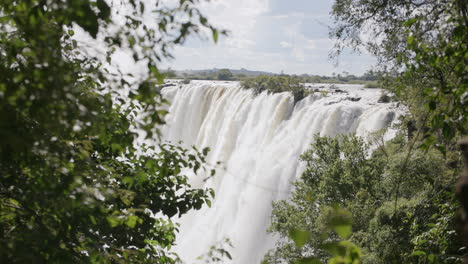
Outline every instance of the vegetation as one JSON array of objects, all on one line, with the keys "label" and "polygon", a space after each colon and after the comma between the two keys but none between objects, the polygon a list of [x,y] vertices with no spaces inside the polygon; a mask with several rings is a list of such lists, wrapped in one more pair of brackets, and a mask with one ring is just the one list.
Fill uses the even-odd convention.
[{"label": "vegetation", "polygon": [[[199,32],[203,27],[212,31],[215,42],[219,33],[196,8],[197,1],[181,1],[170,7],[144,1],[129,1],[124,15],[101,0],[49,1],[3,0],[0,5],[0,117],[0,263],[137,263],[142,262],[173,263],[176,258],[170,251],[177,228],[168,217],[182,214],[208,203],[213,195],[210,189],[191,189],[182,170],[191,170],[195,173],[201,169],[208,150],[187,150],[177,146],[160,144],[156,146],[136,145],[137,131],[144,132],[145,138],[152,139],[158,134],[157,126],[163,123],[164,111],[159,110],[161,105],[166,103],[150,80],[163,79],[156,66],[162,58],[170,56],[171,47],[183,42],[189,34]],[[130,52],[136,64],[147,65],[145,77],[138,77],[115,70],[116,65],[112,63],[112,54],[120,48]],[[107,55],[103,58],[95,58],[73,37],[76,30],[83,30],[90,40],[95,39],[105,44]],[[146,25],[142,18],[152,14],[154,24]],[[115,18],[122,23],[112,23]]]},{"label": "vegetation", "polygon": [[[241,81],[251,78],[263,76],[288,76],[298,80],[303,83],[320,83],[363,84],[370,88],[375,88],[380,87],[379,80],[381,74],[370,70],[360,76],[353,75],[346,72],[339,74],[334,74],[331,76],[309,75],[310,74],[294,75],[278,74],[258,72],[252,71],[252,74],[238,73],[234,73],[230,70],[226,69],[199,71],[190,74],[186,73],[175,72],[170,69],[166,69],[163,74],[170,76],[170,78],[182,78],[194,80],[223,80],[219,78],[219,72],[228,70],[233,74],[226,80]],[[244,70],[248,72],[250,71]]]},{"label": "vegetation", "polygon": [[[192,189],[183,171],[200,172],[209,149],[198,150],[163,144],[148,145],[141,143],[159,138],[158,126],[164,123],[163,99],[153,81],[162,82],[164,75],[158,69],[159,61],[171,56],[171,48],[184,42],[188,35],[208,31],[215,42],[222,33],[210,24],[197,7],[199,0],[180,0],[167,7],[159,1],[130,0],[123,13],[103,0],[48,1],[40,0],[1,0],[0,8],[0,263],[174,263],[178,257],[170,251],[178,228],[169,218],[209,204],[214,195],[212,189]],[[415,134],[400,127],[400,135],[390,142],[383,143],[369,156],[369,146],[361,139],[351,136],[316,138],[310,149],[301,156],[307,167],[290,199],[274,203],[270,230],[284,239],[264,258],[267,263],[360,263],[458,263],[468,249],[462,247],[453,230],[456,207],[453,184],[460,167],[454,141],[467,134],[468,36],[468,1],[461,0],[407,1],[364,1],[336,0],[332,11],[336,24],[331,34],[337,41],[336,53],[340,53],[344,47],[366,49],[379,58],[380,70],[356,76],[345,73],[330,77],[310,75],[290,76],[260,76],[253,78],[224,69],[200,76],[186,76],[185,82],[196,79],[241,80],[241,85],[256,92],[292,92],[296,103],[307,94],[302,82],[364,83],[369,86],[382,85],[411,110],[407,118],[415,127]],[[145,66],[145,73],[138,77],[120,70],[113,60],[117,51],[127,51],[135,64]],[[221,261],[232,256],[220,246],[214,246],[205,258],[209,261]],[[103,44],[104,53],[90,50],[74,36],[77,31],[91,42]],[[177,77],[177,72],[168,69],[166,76]],[[380,99],[385,102],[391,99],[387,94]],[[151,18],[153,24],[147,24],[143,18]],[[136,142],[138,135],[147,140]]]},{"label": "vegetation", "polygon": [[[376,55],[379,60],[385,88],[394,93],[398,99],[409,108],[410,112],[407,117],[409,129],[400,126],[400,136],[385,145],[381,139],[380,147],[368,158],[368,146],[360,139],[343,135],[335,139],[317,137],[310,150],[302,155],[307,167],[290,199],[275,203],[270,231],[279,234],[284,240],[264,258],[269,263],[318,263],[322,262],[337,263],[460,263],[466,249],[455,234],[455,216],[458,206],[454,193],[454,183],[461,166],[455,146],[456,140],[467,133],[468,121],[467,104],[468,2],[459,0],[449,1],[348,1],[336,0],[333,9],[335,26],[330,35],[337,40],[336,53],[340,53],[344,47],[367,50]],[[350,221],[344,221],[340,228],[334,228],[334,234],[325,234],[334,218],[345,220],[350,217],[335,211],[340,207],[347,208],[353,217],[352,234],[349,239],[362,250],[362,255],[347,256],[338,260],[330,255],[330,248],[324,245],[331,241],[336,252],[340,240],[344,239],[343,232],[351,227]],[[297,232],[290,230],[300,230],[305,245],[297,245]],[[380,99],[387,101],[391,98],[387,96]]]},{"label": "vegetation", "polygon": [[255,94],[258,94],[264,91],[271,93],[290,92],[294,95],[294,101],[297,102],[304,98],[307,92],[305,85],[301,83],[299,79],[289,76],[268,76],[264,75],[260,76],[246,79],[241,82],[241,86],[245,89],[253,89]]},{"label": "vegetation", "polygon": [[[315,140],[310,149],[300,157],[308,166],[299,181],[295,182],[295,190],[290,199],[273,203],[272,223],[268,231],[278,233],[284,240],[265,257],[268,263],[290,263],[305,258],[326,261],[331,255],[328,247],[324,246],[333,242],[335,246],[350,235],[352,222],[352,234],[348,240],[362,249],[361,263],[435,263],[459,263],[460,259],[453,256],[462,255],[465,251],[458,251],[462,246],[455,233],[454,215],[456,206],[453,193],[454,174],[458,170],[446,165],[458,162],[445,157],[438,151],[430,151],[416,150],[407,163],[405,153],[400,152],[407,142],[402,135],[383,146],[382,145],[368,158],[369,146],[362,139],[352,136],[341,136],[334,138],[316,136]],[[290,234],[291,230],[307,230],[304,246],[298,247]],[[348,208],[349,212],[338,208]],[[325,236],[330,230],[335,232]]]},{"label": "vegetation", "polygon": [[231,80],[233,76],[233,75],[229,69],[222,69],[218,71],[217,78],[219,80]]},{"label": "vegetation", "polygon": [[452,144],[458,136],[467,134],[468,120],[468,106],[466,94],[468,82],[468,59],[466,55],[468,51],[468,3],[463,0],[411,1],[402,0],[389,2],[371,1],[348,1],[336,0],[332,12],[336,22],[335,27],[331,34],[338,41],[336,50],[339,54],[344,46],[350,46],[356,49],[366,49],[378,57],[385,81],[385,87],[396,94],[399,100],[406,104],[411,112],[411,116],[416,122],[418,128],[430,128],[426,133],[425,146],[435,145],[443,151]]}]

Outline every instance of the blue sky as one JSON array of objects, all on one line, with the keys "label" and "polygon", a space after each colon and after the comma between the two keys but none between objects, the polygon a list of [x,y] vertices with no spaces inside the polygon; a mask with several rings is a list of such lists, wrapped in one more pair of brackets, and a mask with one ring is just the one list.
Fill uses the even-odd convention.
[{"label": "blue sky", "polygon": [[189,69],[224,68],[244,68],[256,70],[302,74],[302,73],[328,75],[345,71],[355,74],[362,74],[375,63],[375,59],[368,54],[356,54],[346,51],[339,59],[338,67],[328,56],[333,45],[333,41],[328,38],[328,27],[333,22],[329,14],[333,0],[213,0],[202,5],[202,9],[214,25],[230,30],[231,34],[227,37],[223,38],[216,45],[211,41],[198,38],[192,38],[181,47],[177,47],[174,52],[175,59],[164,64],[178,70]]}]

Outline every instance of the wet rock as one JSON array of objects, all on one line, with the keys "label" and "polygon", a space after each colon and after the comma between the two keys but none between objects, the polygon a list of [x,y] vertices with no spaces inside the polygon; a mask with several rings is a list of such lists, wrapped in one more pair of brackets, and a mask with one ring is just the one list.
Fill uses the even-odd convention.
[{"label": "wet rock", "polygon": [[356,102],[361,100],[361,97],[347,97],[346,100],[350,100],[351,101]]},{"label": "wet rock", "polygon": [[339,93],[349,93],[347,91],[339,89],[335,89],[334,92]]},{"label": "wet rock", "polygon": [[171,87],[172,86],[176,86],[176,84],[174,83],[168,83],[161,85],[160,88]]}]

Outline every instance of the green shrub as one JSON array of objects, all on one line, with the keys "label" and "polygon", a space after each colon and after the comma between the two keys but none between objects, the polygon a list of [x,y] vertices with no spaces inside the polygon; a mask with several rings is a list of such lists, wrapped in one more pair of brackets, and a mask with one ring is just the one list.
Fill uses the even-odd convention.
[{"label": "green shrub", "polygon": [[295,78],[290,76],[281,75],[283,76],[272,76],[262,75],[257,77],[249,78],[245,79],[241,81],[241,86],[245,89],[253,89],[255,94],[258,94],[264,91],[271,93],[290,92],[293,94],[295,103],[299,101],[305,97],[307,93],[305,86],[301,83],[299,78]]},{"label": "green shrub", "polygon": [[219,80],[231,80],[233,77],[233,75],[229,69],[222,69],[218,71],[217,78]]},{"label": "green shrub", "polygon": [[380,86],[378,82],[376,81],[371,81],[367,82],[364,86],[366,88],[379,88]]},{"label": "green shrub", "polygon": [[391,102],[391,98],[388,94],[384,93],[383,93],[378,100],[379,103],[387,103]]},{"label": "green shrub", "polygon": [[[411,156],[407,155],[404,137],[400,136],[378,148],[369,156],[369,146],[361,139],[354,136],[343,135],[333,138],[316,136],[311,148],[300,157],[307,165],[300,179],[294,183],[295,189],[289,199],[274,202],[270,227],[268,231],[278,234],[283,239],[264,257],[269,264],[278,263],[301,263],[297,260],[307,258],[316,258],[324,263],[334,255],[323,247],[324,242],[337,244],[343,236],[340,232],[348,234],[351,230],[343,230],[344,225],[338,226],[331,235],[323,236],[329,229],[331,217],[335,215],[333,208],[346,208],[352,214],[352,234],[349,240],[362,250],[361,263],[432,263],[430,259],[445,263],[459,263],[460,258],[454,257],[462,255],[467,249],[460,251],[461,242],[457,240],[454,228],[455,201],[452,186],[454,170],[448,167],[441,153],[435,150],[424,151],[419,149],[413,151]],[[307,241],[299,247],[290,234],[290,230],[304,230],[308,235]]]}]

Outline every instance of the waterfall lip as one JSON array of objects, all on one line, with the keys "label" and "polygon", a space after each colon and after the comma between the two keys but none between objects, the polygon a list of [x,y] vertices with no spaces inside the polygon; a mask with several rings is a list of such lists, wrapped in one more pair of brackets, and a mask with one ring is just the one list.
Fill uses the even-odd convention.
[{"label": "waterfall lip", "polygon": [[[307,149],[315,134],[333,136],[339,133],[354,133],[364,137],[395,122],[405,110],[393,103],[383,104],[377,102],[382,92],[378,89],[366,89],[361,85],[345,85],[305,84],[310,89],[315,89],[315,85],[324,86],[323,90],[329,90],[327,97],[318,92],[308,96],[294,104],[290,93],[269,94],[265,92],[255,96],[252,91],[240,88],[239,82],[211,81],[193,81],[186,85],[178,85],[162,88],[162,94],[170,99],[169,113],[166,117],[166,125],[161,129],[163,139],[175,142],[182,140],[186,146],[195,145],[198,149],[210,146],[211,150],[206,159],[208,165],[221,161],[225,169],[219,169],[215,176],[204,182],[204,175],[190,175],[190,180],[194,187],[211,187],[215,189],[216,196],[211,209],[204,207],[199,211],[193,211],[177,220],[181,225],[175,249],[183,260],[190,264],[197,257],[207,252],[209,248],[225,236],[229,237],[235,246],[231,253],[235,263],[253,263],[260,262],[261,256],[278,240],[265,232],[269,222],[272,200],[286,199],[293,187],[291,183],[298,178],[304,169],[304,164],[299,162],[299,155]],[[359,98],[353,100],[346,98]]]}]

